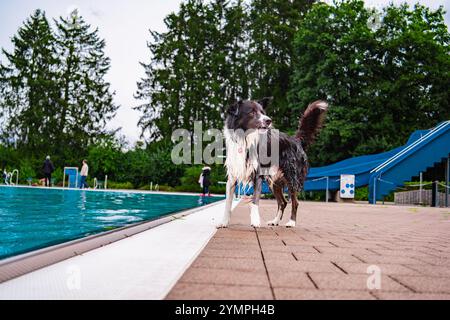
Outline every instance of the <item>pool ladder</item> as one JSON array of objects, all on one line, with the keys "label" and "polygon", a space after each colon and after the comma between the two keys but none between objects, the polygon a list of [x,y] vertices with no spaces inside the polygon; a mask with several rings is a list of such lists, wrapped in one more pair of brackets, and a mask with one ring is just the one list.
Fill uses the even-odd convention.
[{"label": "pool ladder", "polygon": [[[19,175],[19,170],[17,169],[15,169],[11,172],[7,173],[7,176],[5,180],[5,184],[9,185],[18,185]],[[14,184],[13,181],[14,173],[16,173],[16,183]],[[9,177],[9,181],[8,183],[8,179]]]}]

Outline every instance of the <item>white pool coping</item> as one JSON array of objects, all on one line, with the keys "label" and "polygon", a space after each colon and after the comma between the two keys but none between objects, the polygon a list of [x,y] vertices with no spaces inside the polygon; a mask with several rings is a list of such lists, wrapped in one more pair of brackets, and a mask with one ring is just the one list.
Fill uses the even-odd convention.
[{"label": "white pool coping", "polygon": [[[174,285],[203,249],[216,231],[216,224],[221,221],[225,205],[224,200],[192,214],[127,238],[27,274],[0,284],[0,299],[49,300],[105,299],[109,300],[122,299],[132,300],[137,299],[148,299],[155,300],[164,299]],[[236,200],[233,204],[233,208],[240,202]]]}]

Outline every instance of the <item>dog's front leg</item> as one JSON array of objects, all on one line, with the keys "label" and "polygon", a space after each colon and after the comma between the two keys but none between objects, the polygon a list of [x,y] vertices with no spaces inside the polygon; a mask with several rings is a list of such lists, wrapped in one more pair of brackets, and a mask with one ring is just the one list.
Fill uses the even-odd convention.
[{"label": "dog's front leg", "polygon": [[216,227],[219,228],[227,228],[229,224],[231,216],[231,211],[233,199],[234,198],[235,186],[236,181],[233,179],[229,178],[227,181],[226,188],[226,201],[225,210],[222,223],[221,223]]},{"label": "dog's front leg", "polygon": [[251,211],[250,215],[251,219],[251,226],[254,227],[259,228],[261,225],[261,223],[259,211],[259,202],[262,189],[262,177],[258,175],[255,179],[254,184],[254,191],[252,201],[250,205],[250,209]]}]

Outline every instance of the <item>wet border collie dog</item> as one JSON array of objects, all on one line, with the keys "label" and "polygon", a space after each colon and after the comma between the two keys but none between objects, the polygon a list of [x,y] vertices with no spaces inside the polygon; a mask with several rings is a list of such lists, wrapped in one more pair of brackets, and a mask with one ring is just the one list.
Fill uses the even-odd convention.
[{"label": "wet border collie dog", "polygon": [[[260,227],[261,223],[259,211],[259,201],[261,193],[263,178],[267,181],[277,201],[278,209],[274,219],[267,223],[276,227],[280,222],[287,204],[282,190],[287,186],[292,204],[291,216],[285,227],[295,227],[298,204],[297,193],[301,191],[308,171],[308,161],[305,151],[310,146],[322,125],[328,105],[325,101],[316,101],[310,104],[300,118],[298,130],[294,136],[289,135],[279,132],[272,127],[272,121],[266,114],[265,109],[273,98],[265,98],[258,101],[248,100],[236,102],[228,108],[224,131],[226,142],[227,157],[225,163],[228,179],[226,189],[227,197],[223,222],[217,226],[224,229],[230,222],[232,201],[236,184],[252,185],[254,190],[250,208],[251,227]],[[275,159],[271,153],[276,149],[277,161],[261,161],[263,149],[270,159]]]}]

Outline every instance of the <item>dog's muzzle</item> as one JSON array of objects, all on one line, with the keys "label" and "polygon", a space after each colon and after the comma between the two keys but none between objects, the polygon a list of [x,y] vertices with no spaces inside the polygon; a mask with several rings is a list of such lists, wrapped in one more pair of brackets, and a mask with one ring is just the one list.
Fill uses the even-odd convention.
[{"label": "dog's muzzle", "polygon": [[261,120],[261,125],[260,129],[267,129],[271,127],[272,123],[272,122],[271,118],[264,115],[263,117],[262,115],[260,122]]}]

